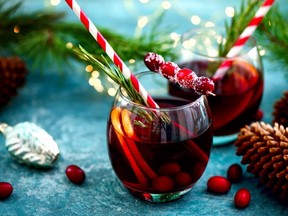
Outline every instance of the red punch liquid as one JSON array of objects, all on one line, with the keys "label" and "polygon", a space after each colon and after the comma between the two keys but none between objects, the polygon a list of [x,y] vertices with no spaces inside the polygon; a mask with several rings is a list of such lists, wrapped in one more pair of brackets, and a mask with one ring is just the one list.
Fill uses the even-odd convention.
[{"label": "red punch liquid", "polygon": [[[213,129],[214,135],[219,136],[228,135],[236,133],[247,124],[249,124],[253,121],[260,104],[262,98],[263,88],[263,76],[254,66],[244,61],[236,60],[231,68],[223,79],[215,82],[215,92],[216,96],[209,96],[208,99],[213,118]],[[212,77],[208,70],[216,66],[204,61],[196,61],[187,63],[181,65],[181,69],[185,67],[194,70],[194,72],[200,76],[204,75]],[[169,94],[187,99],[193,100],[195,96],[194,92],[190,90],[180,88],[173,84],[169,84]]]},{"label": "red punch liquid", "polygon": [[[115,130],[111,122],[111,116],[108,123],[108,150],[112,166],[116,174],[126,188],[127,188],[133,193],[143,196],[151,194],[156,194],[171,193],[185,190],[191,188],[196,181],[200,178],[204,171],[208,162],[212,141],[212,131],[211,122],[202,130],[197,134],[187,131],[188,126],[180,122],[184,122],[183,112],[179,113],[176,110],[172,117],[174,123],[167,125],[161,121],[147,123],[146,119],[132,113],[131,120],[134,130],[134,138],[129,138]],[[187,101],[176,99],[170,99],[154,99],[161,108],[172,107],[187,104]],[[135,169],[131,163],[131,157],[136,159],[136,164],[145,179],[140,180],[135,173]],[[147,167],[152,170],[153,175],[147,173]],[[138,120],[147,125],[143,127],[139,125]],[[179,117],[179,121],[175,120]],[[140,156],[142,158],[139,163]]]}]

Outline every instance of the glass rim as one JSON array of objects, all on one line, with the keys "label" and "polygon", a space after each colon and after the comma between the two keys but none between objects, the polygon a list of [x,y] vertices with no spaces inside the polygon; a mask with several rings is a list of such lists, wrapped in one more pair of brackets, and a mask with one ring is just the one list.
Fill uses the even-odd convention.
[{"label": "glass rim", "polygon": [[[258,46],[256,40],[252,35],[245,44],[244,47],[246,47],[246,50],[243,54],[243,49],[241,50],[239,54],[233,57],[229,57],[223,56],[225,57],[217,56],[209,56],[208,54],[204,54],[198,51],[195,51],[193,48],[189,50],[191,51],[197,55],[210,58],[211,59],[217,59],[221,60],[232,59],[238,58],[245,55],[251,51],[252,49],[256,47],[258,50]],[[199,27],[188,30],[183,33],[180,37],[180,41],[181,45],[184,49],[188,50],[182,46],[183,40],[184,37],[188,35],[193,36],[191,35],[196,35],[198,31],[199,32],[205,30],[214,29],[218,30],[216,33],[219,33],[219,30],[220,29],[225,30],[225,27],[223,26],[211,26],[207,27],[203,26],[204,27]],[[249,40],[253,45],[250,47],[248,47],[247,42],[249,43]],[[225,37],[223,37],[225,32],[223,31],[223,33],[219,34],[217,34],[221,36],[225,39]]]},{"label": "glass rim", "polygon": [[[184,100],[178,97],[173,96],[173,97],[170,98],[175,98],[180,99],[184,101],[187,101],[187,104],[165,108],[160,108],[162,107],[157,108],[153,108],[148,106],[137,103],[133,101],[129,98],[129,96],[124,95],[123,90],[125,91],[125,89],[124,88],[120,86],[118,89],[119,94],[122,99],[123,99],[128,103],[139,108],[151,111],[158,112],[169,112],[173,111],[182,110],[188,107],[193,107],[202,102],[203,103],[206,96],[204,95],[199,95],[199,97],[195,100],[191,102],[187,100]],[[135,76],[138,78],[143,75],[150,74],[156,74],[154,75],[158,74],[152,71],[143,71],[141,72],[135,73]],[[157,75],[161,76],[160,74]],[[165,79],[164,77],[163,79]]]}]

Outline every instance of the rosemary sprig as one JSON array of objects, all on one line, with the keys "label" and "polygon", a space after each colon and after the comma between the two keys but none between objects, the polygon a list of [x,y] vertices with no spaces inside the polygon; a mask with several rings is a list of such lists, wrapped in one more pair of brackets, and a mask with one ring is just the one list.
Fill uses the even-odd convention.
[{"label": "rosemary sprig", "polygon": [[[79,49],[74,49],[75,54],[81,59],[89,62],[93,65],[98,67],[100,69],[117,84],[124,89],[128,96],[130,100],[134,102],[142,105],[147,106],[146,102],[143,99],[140,94],[136,91],[131,82],[130,79],[126,79],[122,73],[119,68],[113,67],[111,66],[104,56],[102,56],[103,61],[104,63],[101,62],[97,59],[90,53],[81,46],[79,46]],[[166,123],[171,123],[169,116],[164,113],[160,114],[154,111],[148,111],[150,112],[141,109],[137,109],[136,113],[137,113],[144,116],[149,121],[151,121],[156,118],[160,118],[161,119],[163,124]]]},{"label": "rosemary sprig", "polygon": [[124,88],[126,92],[129,97],[133,102],[145,105],[145,102],[140,95],[136,91],[132,85],[131,81],[130,80],[125,78],[121,71],[117,68],[111,66],[104,56],[102,56],[102,60],[106,63],[104,64],[97,59],[91,54],[87,51],[81,46],[79,46],[79,49],[74,49],[74,51],[77,55],[80,58],[91,63],[99,68],[117,84],[123,88]]}]

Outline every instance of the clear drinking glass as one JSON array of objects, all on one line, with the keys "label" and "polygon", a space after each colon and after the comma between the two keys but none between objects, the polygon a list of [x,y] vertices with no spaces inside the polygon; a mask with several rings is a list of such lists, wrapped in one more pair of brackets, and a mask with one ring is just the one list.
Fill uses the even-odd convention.
[{"label": "clear drinking glass", "polygon": [[[215,92],[216,96],[209,96],[208,99],[213,118],[213,132],[214,136],[213,141],[213,145],[221,145],[230,143],[237,138],[237,134],[241,128],[255,120],[255,117],[261,101],[263,92],[263,73],[262,64],[257,45],[253,38],[249,39],[239,54],[234,58],[219,57],[218,52],[219,43],[225,43],[226,39],[223,36],[224,28],[204,28],[192,30],[183,34],[180,43],[181,58],[178,62],[181,68],[190,68],[197,74],[212,77],[215,72],[222,62],[228,60],[234,62],[223,78],[215,82]],[[192,90],[182,89],[175,85],[169,84],[169,94],[187,99],[193,99],[195,94]]]},{"label": "clear drinking glass", "polygon": [[132,194],[141,199],[153,202],[164,202],[173,200],[179,198],[190,190],[203,173],[209,160],[213,137],[212,132],[212,120],[205,96],[199,96],[193,101],[169,95],[168,90],[167,81],[160,75],[153,72],[143,72],[138,75],[139,80],[144,87],[152,96],[161,108],[154,109],[132,102],[123,89],[119,89],[114,101],[108,121],[107,128],[108,151],[112,166],[117,176],[121,182]]}]

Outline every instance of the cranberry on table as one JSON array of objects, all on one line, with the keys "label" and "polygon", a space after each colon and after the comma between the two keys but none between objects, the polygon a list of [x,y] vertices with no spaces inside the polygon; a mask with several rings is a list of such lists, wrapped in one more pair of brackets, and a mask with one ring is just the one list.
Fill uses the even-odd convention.
[{"label": "cranberry on table", "polygon": [[234,203],[237,208],[244,208],[248,206],[251,200],[251,196],[250,191],[245,188],[240,188],[242,189],[239,189],[236,193],[234,197]]},{"label": "cranberry on table", "polygon": [[9,198],[13,191],[13,187],[10,183],[6,182],[0,182],[0,200],[3,200]]},{"label": "cranberry on table", "polygon": [[208,179],[207,185],[208,191],[209,191],[216,194],[222,194],[226,193],[230,190],[231,186],[231,182],[226,178],[221,176],[214,176]]},{"label": "cranberry on table", "polygon": [[85,173],[81,168],[76,165],[69,165],[66,169],[66,175],[70,181],[76,184],[80,184],[79,185],[83,183],[86,177]]},{"label": "cranberry on table", "polygon": [[227,177],[232,183],[236,183],[240,181],[241,181],[243,173],[242,168],[239,164],[234,164],[230,166],[227,171]]}]

